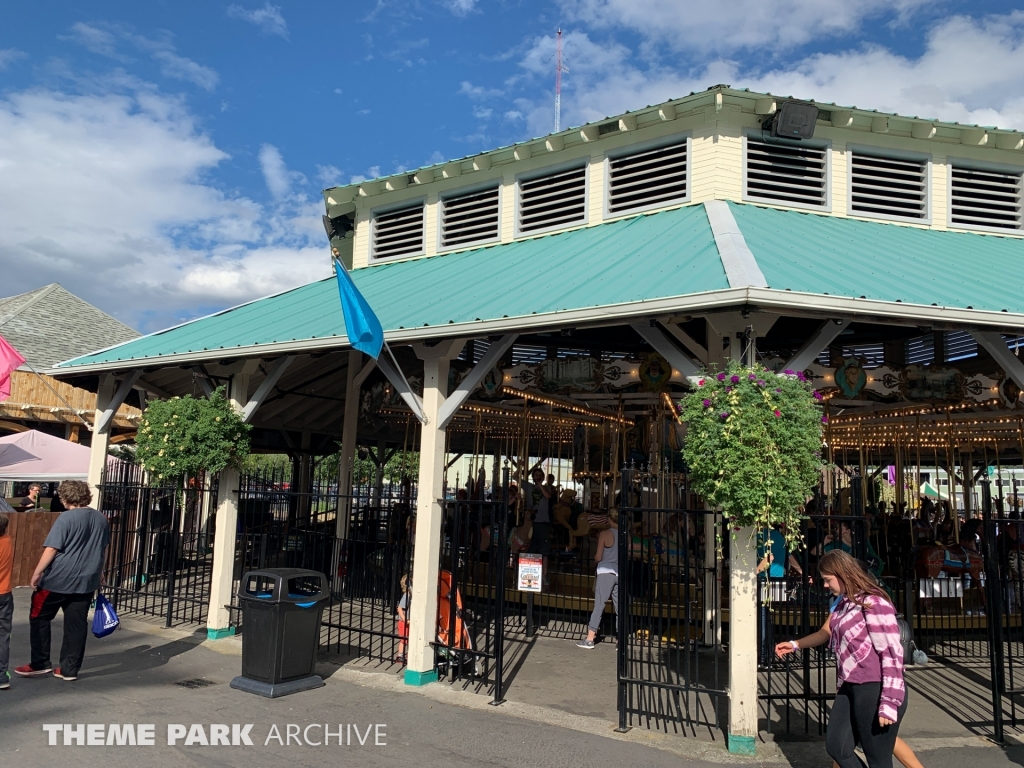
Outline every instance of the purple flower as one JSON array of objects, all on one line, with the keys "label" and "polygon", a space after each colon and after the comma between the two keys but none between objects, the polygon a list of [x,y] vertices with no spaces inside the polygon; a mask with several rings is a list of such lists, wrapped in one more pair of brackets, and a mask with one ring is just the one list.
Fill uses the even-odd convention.
[{"label": "purple flower", "polygon": [[723,412],[719,414],[722,419],[724,419],[728,418],[729,414],[729,412]]},{"label": "purple flower", "polygon": [[823,399],[823,397],[819,391],[815,390],[813,393],[814,398],[819,401]]},{"label": "purple flower", "polygon": [[781,417],[781,415],[782,415],[780,410],[776,409],[775,411],[774,409],[774,415],[777,417]]},{"label": "purple flower", "polygon": [[726,387],[725,390],[726,393],[730,393],[732,391],[732,387]]},{"label": "purple flower", "polygon": [[748,374],[748,380],[754,380],[757,378],[756,375],[757,374],[752,373]]},{"label": "purple flower", "polygon": [[738,375],[733,375],[730,380],[733,384],[739,383],[740,379]]},{"label": "purple flower", "polygon": [[705,399],[701,402],[705,408],[710,407],[712,403],[710,399]]},{"label": "purple flower", "polygon": [[698,381],[698,386],[702,387],[705,385],[705,381],[706,380],[702,379]]},{"label": "purple flower", "polygon": [[801,381],[806,383],[807,379],[803,372],[797,372],[797,378]]},{"label": "purple flower", "polygon": [[718,374],[717,379],[720,381],[724,381],[727,375],[723,372]]},{"label": "purple flower", "polygon": [[781,393],[781,388],[776,388],[775,391],[777,393]]},{"label": "purple flower", "polygon": [[756,382],[758,386],[765,386],[765,381],[760,379]]},{"label": "purple flower", "polygon": [[786,375],[793,375],[794,373],[795,372],[791,369],[787,369],[782,372]]},{"label": "purple flower", "polygon": [[828,422],[828,417],[827,415],[823,416],[822,416],[821,422],[827,424]]}]

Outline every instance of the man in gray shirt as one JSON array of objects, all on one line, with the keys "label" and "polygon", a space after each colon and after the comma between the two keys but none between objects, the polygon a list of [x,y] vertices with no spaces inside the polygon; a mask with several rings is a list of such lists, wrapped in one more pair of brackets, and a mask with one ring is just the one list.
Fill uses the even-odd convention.
[{"label": "man in gray shirt", "polygon": [[[90,487],[83,481],[69,480],[61,483],[58,494],[67,511],[58,517],[44,543],[44,549],[30,582],[34,590],[30,610],[30,630],[31,662],[12,671],[23,677],[35,677],[49,674],[66,681],[76,680],[83,658],[88,632],[88,612],[99,584],[105,551],[110,541],[109,525],[103,514],[88,506],[92,499]],[[64,628],[59,667],[53,669],[50,662],[51,622],[59,610],[63,610]]]}]

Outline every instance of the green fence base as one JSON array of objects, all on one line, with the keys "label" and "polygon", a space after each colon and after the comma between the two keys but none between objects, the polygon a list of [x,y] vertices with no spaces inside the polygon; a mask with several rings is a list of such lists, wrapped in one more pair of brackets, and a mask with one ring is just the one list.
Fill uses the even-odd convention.
[{"label": "green fence base", "polygon": [[728,736],[728,751],[733,754],[744,755],[755,755],[756,751],[756,741],[755,737],[734,735],[730,733]]},{"label": "green fence base", "polygon": [[404,674],[404,681],[406,685],[419,686],[438,681],[438,673],[436,669],[424,672],[418,672],[407,668]]},{"label": "green fence base", "polygon": [[232,626],[227,628],[220,629],[208,628],[207,633],[207,640],[218,640],[234,636],[236,633],[236,628]]}]

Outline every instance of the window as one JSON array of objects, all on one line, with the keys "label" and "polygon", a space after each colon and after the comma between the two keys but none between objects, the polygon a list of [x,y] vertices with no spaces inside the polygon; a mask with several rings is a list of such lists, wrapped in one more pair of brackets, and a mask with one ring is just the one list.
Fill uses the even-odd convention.
[{"label": "window", "polygon": [[520,180],[518,187],[518,225],[520,233],[528,233],[556,227],[586,222],[586,167],[579,167],[527,180]]},{"label": "window", "polygon": [[499,205],[499,188],[494,188],[442,199],[440,216],[441,248],[449,248],[479,242],[497,239],[499,235],[500,214]]},{"label": "window", "polygon": [[927,161],[922,159],[898,159],[869,155],[854,150],[851,154],[851,212],[862,215],[906,218],[924,221],[928,218],[927,191]]},{"label": "window", "polygon": [[786,205],[796,205],[823,208],[828,205],[828,167],[827,147],[769,141],[748,137],[746,141],[745,165],[744,169],[745,197]]},{"label": "window", "polygon": [[687,140],[632,154],[609,159],[608,213],[613,215],[627,211],[664,205],[686,199],[688,191],[688,163]]},{"label": "window", "polygon": [[1022,229],[1021,202],[1022,172],[1014,173],[964,168],[954,165],[951,170],[951,221],[953,225],[974,226],[1018,231]]},{"label": "window", "polygon": [[422,253],[424,242],[424,207],[422,202],[413,206],[376,214],[373,219],[372,234],[372,246],[371,250],[373,257],[378,259]]}]

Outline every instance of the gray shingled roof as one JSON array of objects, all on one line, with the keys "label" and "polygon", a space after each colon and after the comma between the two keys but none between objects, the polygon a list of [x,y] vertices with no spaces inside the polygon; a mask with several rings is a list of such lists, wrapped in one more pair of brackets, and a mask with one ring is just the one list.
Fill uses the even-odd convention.
[{"label": "gray shingled roof", "polygon": [[69,292],[56,282],[28,293],[0,299],[0,334],[23,355],[31,366],[39,370],[84,354],[137,338],[140,334],[87,302]]}]

